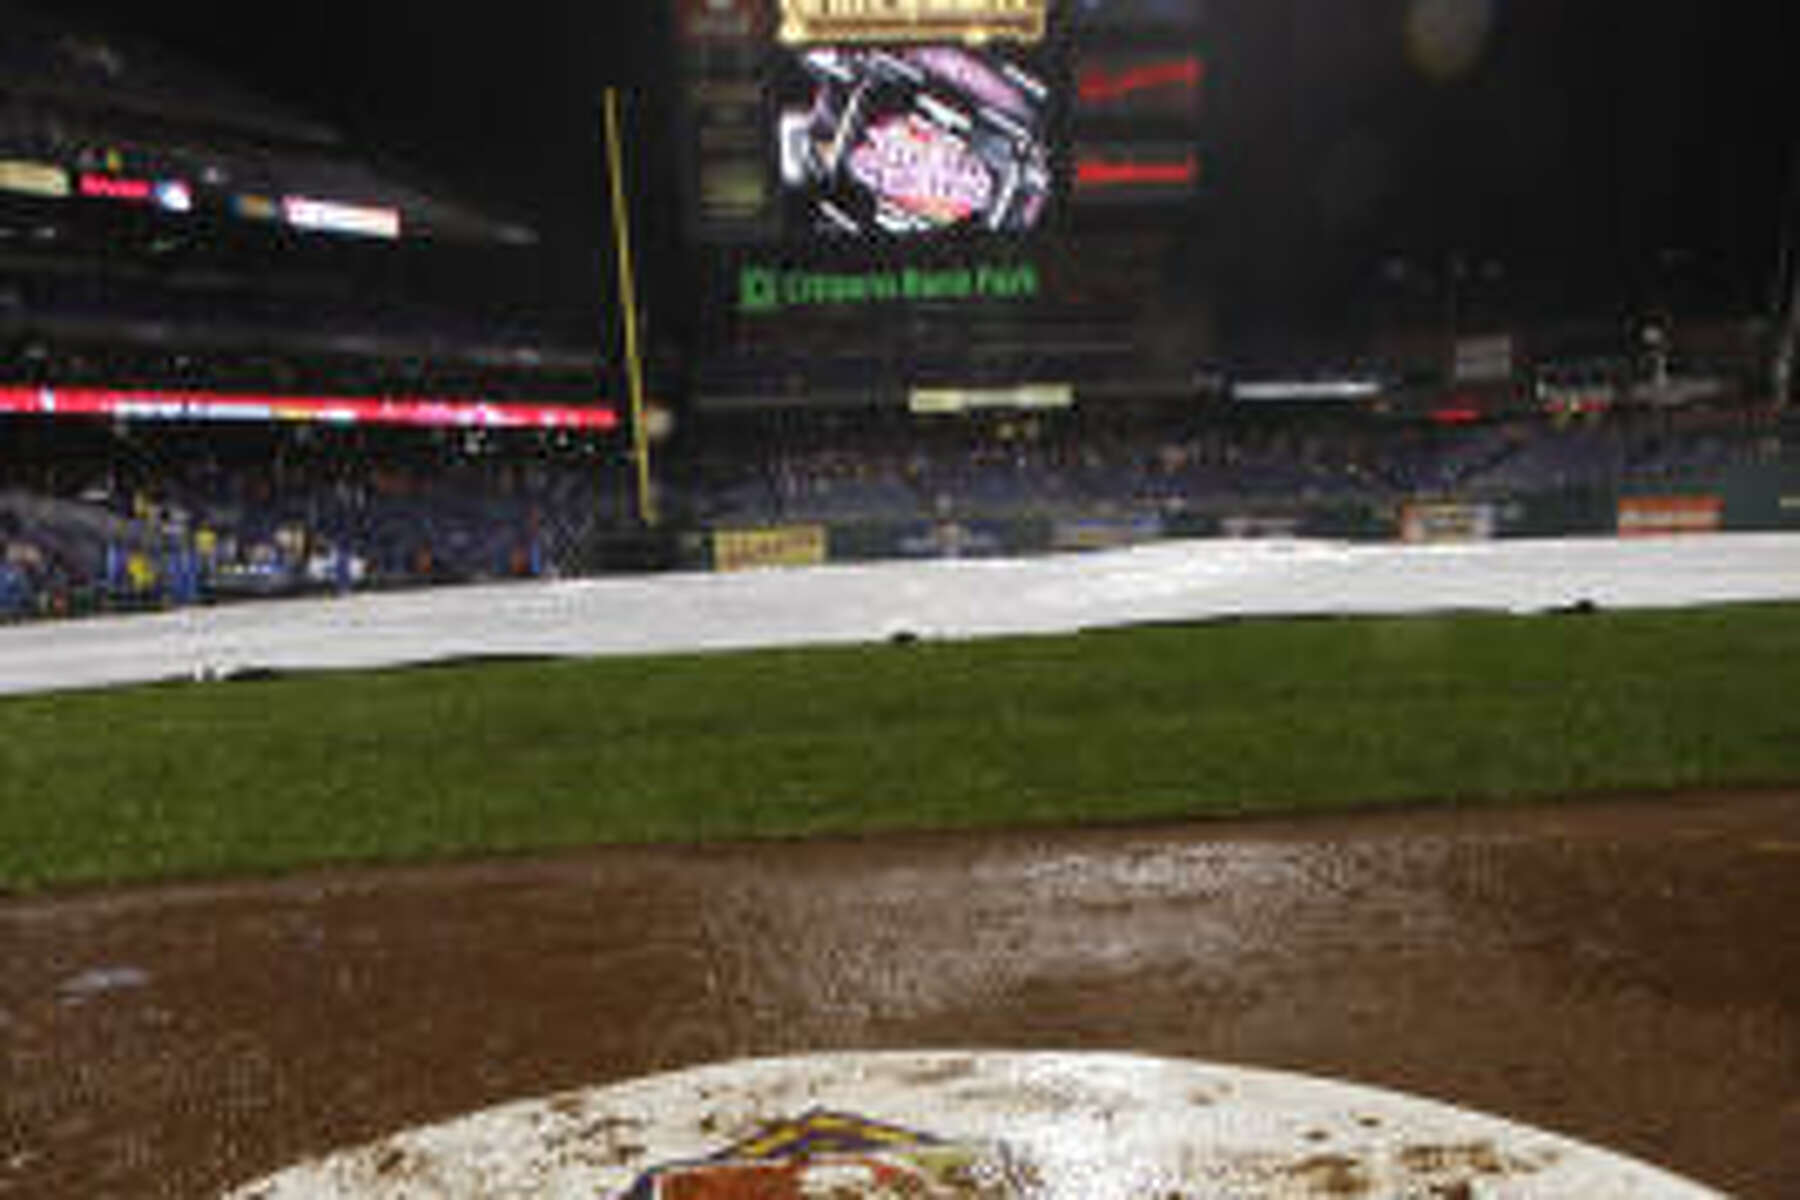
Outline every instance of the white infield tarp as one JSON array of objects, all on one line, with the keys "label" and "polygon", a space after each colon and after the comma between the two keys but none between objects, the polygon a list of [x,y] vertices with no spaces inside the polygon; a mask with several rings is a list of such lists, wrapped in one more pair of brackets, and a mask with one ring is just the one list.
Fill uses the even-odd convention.
[{"label": "white infield tarp", "polygon": [[1447,610],[1544,611],[1586,602],[1605,608],[1644,608],[1761,600],[1800,600],[1800,535],[1736,534],[1637,540],[1587,539],[1416,546],[1275,540],[1162,542],[1129,549],[1028,559],[933,561],[831,566],[727,575],[687,574],[475,586],[192,609],[152,615],[29,624],[0,629],[0,694],[223,676],[246,671],[369,668],[478,656],[588,656],[879,641],[902,633],[948,638],[1061,632],[1139,622],[1289,614],[1397,614]]}]

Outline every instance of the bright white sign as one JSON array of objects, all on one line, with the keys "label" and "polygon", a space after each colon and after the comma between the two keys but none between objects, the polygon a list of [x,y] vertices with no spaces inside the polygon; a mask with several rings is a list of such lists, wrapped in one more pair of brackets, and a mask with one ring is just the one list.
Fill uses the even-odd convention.
[{"label": "bright white sign", "polygon": [[382,207],[358,205],[288,195],[282,199],[283,214],[288,223],[297,228],[325,232],[392,239],[400,238],[401,218],[399,211]]}]

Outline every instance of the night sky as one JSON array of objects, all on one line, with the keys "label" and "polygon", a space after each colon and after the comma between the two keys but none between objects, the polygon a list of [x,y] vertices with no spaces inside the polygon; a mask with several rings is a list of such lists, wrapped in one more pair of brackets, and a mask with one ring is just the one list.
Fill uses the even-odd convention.
[{"label": "night sky", "polygon": [[[1190,270],[1215,276],[1265,319],[1303,321],[1366,300],[1408,272],[1427,281],[1457,251],[1473,264],[1498,263],[1515,291],[1600,307],[1668,300],[1740,312],[1767,307],[1794,122],[1785,92],[1785,35],[1777,6],[1707,0],[1212,0],[1209,156],[1215,191],[1193,211]],[[323,0],[288,8],[54,0],[54,11],[139,33],[339,129],[481,207],[540,228],[570,295],[600,285],[604,220],[598,112],[601,89],[616,83],[660,104],[669,94],[664,4],[630,0],[471,6],[398,0]],[[673,181],[651,174],[649,238],[665,247],[675,234]],[[644,158],[659,167],[671,141],[647,107]],[[1468,18],[1481,37],[1443,42],[1445,16]]]}]

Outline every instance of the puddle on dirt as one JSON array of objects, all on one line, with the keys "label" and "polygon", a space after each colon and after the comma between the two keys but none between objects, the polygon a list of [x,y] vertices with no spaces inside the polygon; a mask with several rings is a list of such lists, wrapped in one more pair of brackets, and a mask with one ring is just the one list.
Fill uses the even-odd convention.
[{"label": "puddle on dirt", "polygon": [[0,902],[1,1128],[24,1152],[0,1157],[0,1193],[45,1200],[206,1195],[308,1155],[501,1102],[710,1061],[800,1051],[932,1046],[1125,1049],[1363,1080],[1512,1117],[1651,1159],[1745,1197],[1780,1197],[1800,1172],[1800,935],[1800,873],[1757,845],[1800,844],[1800,794],[1763,794],[1483,812],[1394,813],[1339,820],[602,852],[551,860],[319,875],[275,882]]},{"label": "puddle on dirt", "polygon": [[89,969],[66,979],[57,987],[57,995],[64,1004],[73,1005],[112,993],[142,989],[149,984],[151,976],[146,970],[132,966],[108,966]]}]

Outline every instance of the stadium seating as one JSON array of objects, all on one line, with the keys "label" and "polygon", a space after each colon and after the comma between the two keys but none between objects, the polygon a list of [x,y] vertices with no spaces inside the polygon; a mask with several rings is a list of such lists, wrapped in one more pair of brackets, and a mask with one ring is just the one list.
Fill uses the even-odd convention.
[{"label": "stadium seating", "polygon": [[1564,425],[1542,416],[1448,428],[1387,420],[1255,420],[1216,416],[1134,430],[1039,420],[1031,437],[1017,436],[1018,422],[975,422],[953,430],[875,422],[861,428],[837,423],[830,433],[763,430],[763,441],[741,429],[688,464],[691,510],[702,520],[725,524],[1084,514],[1098,510],[1155,512],[1220,510],[1261,502],[1395,501],[1422,495],[1499,496],[1576,487],[1711,481],[1733,466],[1767,460],[1779,445],[1760,421],[1742,413],[1686,415],[1650,411]]}]

